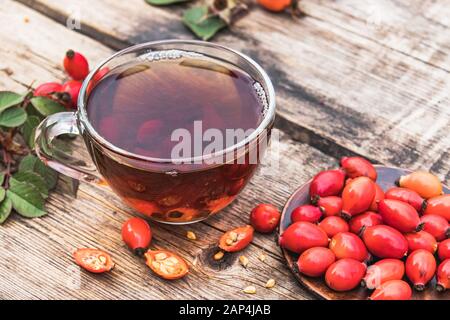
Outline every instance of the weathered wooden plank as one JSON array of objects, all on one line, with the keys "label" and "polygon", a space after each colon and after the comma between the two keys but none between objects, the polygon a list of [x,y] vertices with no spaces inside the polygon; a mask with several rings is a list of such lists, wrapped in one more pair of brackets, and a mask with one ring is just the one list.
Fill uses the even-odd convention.
[{"label": "weathered wooden plank", "polygon": [[[279,167],[275,170],[262,169],[234,204],[212,219],[191,226],[170,227],[153,223],[154,246],[167,248],[178,252],[191,263],[192,271],[188,278],[174,282],[165,282],[153,276],[144,263],[130,253],[120,239],[120,226],[133,213],[107,188],[82,184],[76,200],[68,195],[67,186],[61,183],[49,199],[47,206],[49,214],[42,218],[28,220],[15,215],[0,228],[0,277],[2,281],[0,288],[0,298],[33,298],[128,299],[147,298],[157,299],[242,298],[304,299],[311,297],[296,282],[286,267],[272,236],[257,235],[254,242],[244,253],[250,260],[249,268],[245,269],[237,263],[237,255],[230,256],[221,263],[215,263],[210,257],[216,252],[215,243],[225,229],[247,223],[249,210],[258,202],[271,202],[281,207],[289,195],[296,187],[310,178],[316,171],[336,165],[336,160],[307,145],[295,142],[282,133],[280,143],[276,143],[267,158],[275,157],[279,151]],[[64,76],[59,64],[65,50],[71,46],[83,51],[92,62],[109,54],[109,50],[97,42],[71,31],[25,7],[11,1],[3,1],[0,19],[10,29],[34,39],[32,47],[23,39],[11,36],[10,32],[0,33],[0,39],[5,47],[0,53],[0,61],[15,72],[8,77],[0,76],[2,83],[27,83],[31,77],[38,83],[56,79],[62,80]],[[71,253],[76,247],[91,246],[105,249],[111,253],[118,264],[114,271],[106,275],[95,276],[79,270],[72,261]],[[250,284],[256,285],[258,292],[255,296],[249,296],[242,293],[242,288]],[[268,278],[275,278],[279,284],[271,290],[263,288]],[[188,229],[197,233],[198,241],[189,241],[185,235]],[[28,17],[29,24],[15,18],[16,12]],[[267,260],[263,263],[257,258],[261,252],[267,253]]]},{"label": "weathered wooden plank", "polygon": [[[275,15],[256,8],[246,17],[238,22],[233,32],[227,32],[217,37],[217,41],[243,51],[255,58],[267,69],[275,83],[279,98],[280,123],[297,124],[296,129],[291,126],[286,130],[301,141],[308,142],[312,132],[314,140],[318,135],[325,138],[325,143],[318,143],[318,147],[327,152],[327,145],[334,143],[333,154],[338,154],[350,150],[381,162],[415,168],[431,169],[447,182],[450,178],[449,168],[450,138],[448,128],[450,124],[450,114],[448,93],[449,73],[444,57],[439,65],[436,58],[443,49],[438,45],[450,38],[449,32],[440,32],[437,42],[433,43],[434,32],[445,26],[444,17],[439,12],[437,3],[414,1],[412,5],[397,1],[396,7],[404,27],[412,13],[422,10],[428,14],[414,20],[415,27],[407,35],[411,40],[395,29],[384,31],[386,40],[380,41],[362,31],[367,19],[364,3],[353,0],[329,1],[304,0],[301,4],[307,15],[299,20],[291,20],[285,15]],[[81,11],[82,31],[113,45],[111,38],[122,45],[171,37],[191,38],[190,34],[183,30],[178,19],[180,8],[159,8],[151,7],[139,0],[124,2],[98,1],[92,3],[86,0],[76,2]],[[50,9],[54,18],[64,21],[68,14],[69,1],[39,0],[35,1],[19,0],[43,11]],[[399,45],[407,40],[407,47],[414,48],[417,43],[422,43],[419,37],[428,30],[433,30],[423,35],[426,39],[426,51],[401,49],[389,44]],[[383,8],[387,1],[381,1],[376,3]],[[121,14],[125,9],[133,19]]]}]

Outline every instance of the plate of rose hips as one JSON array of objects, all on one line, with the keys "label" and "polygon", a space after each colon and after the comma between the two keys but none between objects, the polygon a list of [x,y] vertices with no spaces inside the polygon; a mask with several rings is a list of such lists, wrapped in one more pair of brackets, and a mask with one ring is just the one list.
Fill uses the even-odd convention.
[{"label": "plate of rose hips", "polygon": [[300,283],[317,296],[326,299],[361,299],[384,300],[435,299],[450,299],[450,189],[442,184],[436,176],[424,171],[412,171],[398,168],[375,165],[360,157],[345,157],[340,160],[341,168],[323,171],[294,192],[283,209],[280,225],[278,242],[290,268]]}]

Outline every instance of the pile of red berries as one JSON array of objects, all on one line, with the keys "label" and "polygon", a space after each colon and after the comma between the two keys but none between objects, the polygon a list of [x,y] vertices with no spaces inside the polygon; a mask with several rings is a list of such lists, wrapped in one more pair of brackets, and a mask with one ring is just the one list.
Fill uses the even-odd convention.
[{"label": "pile of red berries", "polygon": [[71,79],[62,84],[54,82],[43,83],[36,88],[34,92],[34,96],[41,96],[49,98],[59,102],[69,108],[77,108],[77,101],[82,82],[89,73],[89,65],[87,59],[82,54],[68,49],[63,61],[63,65],[65,70]]},{"label": "pile of red berries", "polygon": [[450,194],[444,195],[442,184],[436,176],[424,171],[418,171],[399,178],[397,186],[385,191],[377,184],[377,171],[369,161],[359,157],[346,157],[341,160],[341,169],[322,171],[314,177],[310,185],[311,204],[299,206],[292,211],[291,216],[292,224],[284,231],[279,240],[281,247],[300,255],[297,262],[298,272],[311,277],[325,277],[326,285],[336,291],[346,291],[354,289],[360,284],[373,291],[369,298],[374,300],[410,299],[412,294],[410,282],[415,290],[422,291],[435,275],[437,281],[436,290],[443,291],[450,288],[450,238]]}]

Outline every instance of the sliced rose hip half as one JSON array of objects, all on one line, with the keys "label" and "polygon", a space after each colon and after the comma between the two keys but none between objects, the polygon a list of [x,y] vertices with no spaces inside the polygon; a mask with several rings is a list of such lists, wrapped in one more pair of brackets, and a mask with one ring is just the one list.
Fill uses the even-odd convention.
[{"label": "sliced rose hip half", "polygon": [[73,254],[76,263],[83,268],[88,271],[94,273],[101,273],[109,271],[113,268],[115,264],[113,262],[109,254],[103,251],[98,249],[88,248],[82,248],[76,250]]},{"label": "sliced rose hip half", "polygon": [[256,231],[263,233],[271,233],[277,227],[280,220],[281,215],[278,209],[274,205],[268,204],[260,204],[254,208],[251,212],[250,217],[250,222]]},{"label": "sliced rose hip half", "polygon": [[327,197],[322,197],[317,201],[317,205],[320,209],[322,211],[323,215],[327,217],[330,216],[337,216],[341,214],[342,208],[342,200],[340,197],[334,196],[329,196]]},{"label": "sliced rose hip half", "polygon": [[220,238],[219,243],[219,247],[223,250],[229,252],[236,252],[242,250],[250,244],[253,239],[254,232],[254,228],[249,225],[239,227],[232,230],[228,231]]},{"label": "sliced rose hip half", "polygon": [[178,255],[172,252],[165,250],[148,250],[145,254],[146,262],[147,266],[157,275],[164,279],[171,280],[179,279],[183,277],[188,274],[189,268],[185,260]]},{"label": "sliced rose hip half", "polygon": [[384,223],[394,228],[403,233],[413,232],[417,232],[423,229],[424,225],[421,221],[419,216],[416,210],[412,206],[405,202],[397,200],[385,199],[379,202],[379,212],[383,219]]},{"label": "sliced rose hip half", "polygon": [[424,208],[425,204],[425,200],[416,192],[412,190],[404,188],[396,187],[389,189],[385,194],[385,198],[388,199],[397,200],[408,203],[410,205],[418,212],[422,212]]},{"label": "sliced rose hip half", "polygon": [[321,197],[334,196],[338,196],[342,190],[344,186],[345,178],[345,174],[342,170],[336,169],[338,170],[329,170],[323,171],[317,174],[313,179],[310,185],[310,196],[314,203]]},{"label": "sliced rose hip half", "polygon": [[382,219],[381,215],[371,211],[368,211],[364,213],[356,216],[352,218],[349,222],[350,231],[356,234],[360,233],[363,227],[368,227],[378,225],[383,223],[383,219]]},{"label": "sliced rose hip half", "polygon": [[355,178],[359,177],[364,176],[376,181],[377,177],[377,172],[373,165],[367,160],[361,157],[343,157],[340,162],[342,168],[346,173],[349,178]]},{"label": "sliced rose hip half", "polygon": [[322,213],[320,209],[319,208],[312,205],[303,205],[296,208],[292,211],[291,218],[292,222],[305,221],[315,223],[319,221],[322,215]]}]

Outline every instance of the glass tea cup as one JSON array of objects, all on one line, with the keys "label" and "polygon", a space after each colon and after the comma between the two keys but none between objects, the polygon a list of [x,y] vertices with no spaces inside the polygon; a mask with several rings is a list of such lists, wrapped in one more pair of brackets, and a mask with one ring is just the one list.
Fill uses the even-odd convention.
[{"label": "glass tea cup", "polygon": [[[232,202],[245,186],[259,165],[265,152],[265,148],[269,142],[275,115],[275,96],[272,84],[265,71],[254,61],[245,55],[220,45],[199,41],[166,40],[135,45],[116,53],[96,67],[84,80],[78,99],[78,108],[76,112],[62,112],[47,117],[36,129],[36,151],[41,160],[58,172],[81,181],[109,186],[125,203],[140,213],[160,222],[172,224],[184,224],[200,221],[220,211]],[[265,104],[263,117],[255,130],[238,142],[213,153],[179,159],[156,158],[133,153],[114,145],[99,134],[94,128],[88,118],[87,109],[89,94],[95,83],[96,75],[107,70],[113,70],[131,62],[141,61],[150,54],[156,54],[172,50],[198,53],[230,64],[240,69],[249,75],[261,89],[258,94]],[[86,162],[82,156],[64,152],[54,141],[59,137],[66,134],[81,136],[92,161]]]}]

